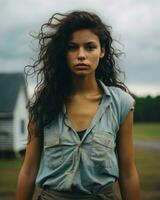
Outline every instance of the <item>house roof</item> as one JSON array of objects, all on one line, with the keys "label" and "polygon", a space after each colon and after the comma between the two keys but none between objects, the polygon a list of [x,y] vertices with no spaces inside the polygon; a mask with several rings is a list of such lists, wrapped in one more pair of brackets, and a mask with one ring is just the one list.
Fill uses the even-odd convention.
[{"label": "house roof", "polygon": [[24,75],[21,73],[0,73],[0,113],[12,113],[14,109],[15,104],[17,99],[18,94],[21,87],[24,87],[25,93],[27,99],[27,95],[25,82]]}]

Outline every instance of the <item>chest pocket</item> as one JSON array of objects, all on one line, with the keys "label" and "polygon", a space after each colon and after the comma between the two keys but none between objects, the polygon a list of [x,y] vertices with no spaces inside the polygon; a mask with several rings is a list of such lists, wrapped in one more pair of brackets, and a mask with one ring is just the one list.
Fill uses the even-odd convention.
[{"label": "chest pocket", "polygon": [[91,160],[96,164],[103,167],[108,168],[112,167],[112,161],[114,153],[114,149],[115,145],[114,136],[107,132],[101,131],[101,130],[97,132],[93,135],[92,141],[91,154]]},{"label": "chest pocket", "polygon": [[57,167],[62,164],[63,160],[63,155],[62,146],[60,144],[60,139],[58,133],[53,133],[49,135],[46,135],[44,138],[44,151],[46,163],[47,166],[48,164],[48,167],[53,169]]}]

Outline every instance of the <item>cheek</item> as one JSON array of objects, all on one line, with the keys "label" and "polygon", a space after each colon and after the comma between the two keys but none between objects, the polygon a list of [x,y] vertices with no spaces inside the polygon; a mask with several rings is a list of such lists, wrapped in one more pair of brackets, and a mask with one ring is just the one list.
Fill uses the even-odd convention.
[{"label": "cheek", "polygon": [[99,63],[100,56],[98,55],[100,54],[96,54],[94,55],[93,55],[91,59],[93,60],[91,61],[95,63],[95,64]]},{"label": "cheek", "polygon": [[68,54],[67,57],[67,61],[68,63],[72,63],[74,58],[74,54]]}]

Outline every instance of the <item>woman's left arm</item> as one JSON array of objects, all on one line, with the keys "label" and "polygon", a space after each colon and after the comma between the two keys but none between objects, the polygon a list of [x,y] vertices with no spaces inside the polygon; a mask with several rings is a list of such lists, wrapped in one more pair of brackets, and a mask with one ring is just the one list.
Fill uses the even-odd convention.
[{"label": "woman's left arm", "polygon": [[136,168],[134,160],[133,140],[133,136],[132,132],[133,128],[133,113],[134,112],[130,111],[127,116],[126,118],[120,127],[120,129],[118,133],[117,144],[118,155],[119,169],[120,176],[119,177],[119,181],[120,189],[122,197],[123,200],[140,200],[140,194],[139,177]]}]

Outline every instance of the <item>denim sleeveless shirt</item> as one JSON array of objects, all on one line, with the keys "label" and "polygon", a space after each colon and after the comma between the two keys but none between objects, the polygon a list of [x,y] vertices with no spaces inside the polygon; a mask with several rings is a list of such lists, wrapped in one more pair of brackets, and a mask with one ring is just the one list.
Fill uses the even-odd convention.
[{"label": "denim sleeveless shirt", "polygon": [[119,177],[119,173],[116,149],[116,139],[120,124],[122,124],[128,113],[128,112],[134,108],[134,99],[127,93],[117,87],[106,86],[102,81],[98,80],[98,81],[104,92],[100,105],[89,126],[86,130],[81,141],[77,133],[71,126],[66,114],[66,110],[65,105],[62,113],[59,116],[57,120],[44,128],[44,147],[42,153],[40,165],[36,180],[36,186],[42,187],[58,191],[71,191],[77,189],[77,190],[87,194],[92,194],[93,192],[97,192],[111,184]]}]

